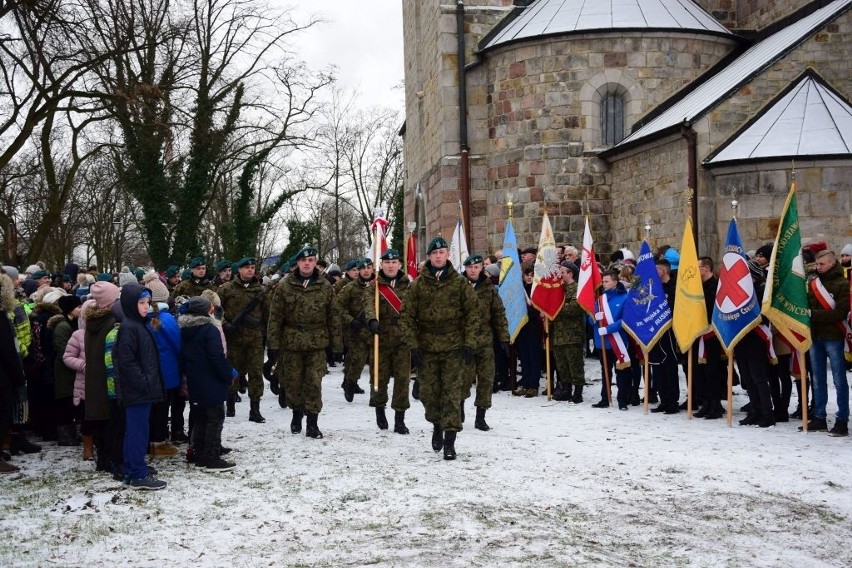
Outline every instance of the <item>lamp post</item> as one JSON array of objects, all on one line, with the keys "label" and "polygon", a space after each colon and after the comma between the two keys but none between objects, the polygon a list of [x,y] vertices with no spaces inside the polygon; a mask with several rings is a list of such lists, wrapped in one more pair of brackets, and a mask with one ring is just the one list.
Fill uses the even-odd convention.
[{"label": "lamp post", "polygon": [[120,220],[114,220],[112,223],[114,230],[115,255],[114,257],[115,265],[115,269],[117,273],[121,271],[120,246],[120,234],[121,224],[122,224]]}]

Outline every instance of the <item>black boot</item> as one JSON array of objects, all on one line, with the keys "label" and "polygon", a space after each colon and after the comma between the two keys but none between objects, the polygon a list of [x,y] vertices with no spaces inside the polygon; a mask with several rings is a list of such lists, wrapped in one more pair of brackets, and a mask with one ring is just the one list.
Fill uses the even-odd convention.
[{"label": "black boot", "polygon": [[490,429],[489,425],[485,421],[486,409],[477,407],[476,412],[475,424],[475,428],[484,431],[489,431]]},{"label": "black boot", "polygon": [[28,454],[40,452],[42,449],[40,445],[30,442],[25,436],[23,432],[14,432],[11,434],[10,447],[10,454],[14,456],[20,453]]},{"label": "black boot", "polygon": [[389,426],[385,413],[385,407],[376,407],[375,410],[376,416],[376,420],[378,427],[382,430],[387,430]]},{"label": "black boot", "polygon": [[574,385],[574,389],[572,399],[572,403],[579,404],[583,402],[583,390],[584,384]]},{"label": "black boot", "polygon": [[296,434],[301,433],[302,429],[302,423],[303,413],[301,409],[294,409],[291,422],[291,433]]},{"label": "black boot", "polygon": [[345,400],[350,403],[353,402],[354,398],[356,383],[351,381],[344,381],[343,386]]},{"label": "black boot", "polygon": [[409,430],[405,424],[404,419],[405,415],[405,411],[395,411],[394,432],[400,434],[409,434]]},{"label": "black boot", "polygon": [[269,381],[269,386],[270,390],[274,395],[278,395],[281,391],[280,386],[277,380],[273,377],[273,379]]},{"label": "black boot", "polygon": [[265,423],[265,418],[260,414],[259,407],[259,400],[250,400],[250,406],[249,421],[257,423]]},{"label": "black boot", "polygon": [[235,410],[236,394],[229,394],[226,403],[226,417],[235,417]]},{"label": "black boot", "polygon": [[462,400],[460,404],[460,419],[463,424],[465,420],[464,400]]},{"label": "black boot", "polygon": [[412,386],[412,390],[411,394],[412,398],[416,400],[420,400],[419,391],[419,382],[420,381],[415,378],[411,380],[413,384]]},{"label": "black boot", "polygon": [[454,443],[456,439],[456,432],[446,432],[444,435],[444,444],[443,442],[444,458],[446,460],[456,460],[456,452],[454,447]]},{"label": "black boot", "polygon": [[246,375],[240,375],[239,380],[239,393],[244,395],[247,391],[247,386],[248,384]]},{"label": "black boot", "polygon": [[433,450],[437,452],[441,450],[443,446],[444,441],[443,436],[444,435],[442,430],[438,424],[433,424],[432,446]]},{"label": "black boot", "polygon": [[356,381],[356,383],[353,385],[354,389],[354,393],[357,394],[363,394],[365,393],[364,389],[359,386]]},{"label": "black boot", "polygon": [[318,416],[317,414],[307,413],[307,417],[306,436],[316,439],[320,439],[324,437],[322,433],[318,428],[317,421]]},{"label": "black boot", "polygon": [[278,395],[278,402],[280,407],[283,408],[287,408],[286,397],[286,395],[284,389],[280,389]]}]

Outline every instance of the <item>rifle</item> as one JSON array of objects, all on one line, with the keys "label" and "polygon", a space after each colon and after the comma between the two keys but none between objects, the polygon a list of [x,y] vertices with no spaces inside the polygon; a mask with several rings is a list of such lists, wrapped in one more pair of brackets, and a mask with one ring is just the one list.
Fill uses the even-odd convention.
[{"label": "rifle", "polygon": [[265,289],[252,299],[234,319],[228,323],[235,328],[241,326],[244,321],[250,329],[262,329],[261,321],[249,314],[258,304],[266,293]]}]

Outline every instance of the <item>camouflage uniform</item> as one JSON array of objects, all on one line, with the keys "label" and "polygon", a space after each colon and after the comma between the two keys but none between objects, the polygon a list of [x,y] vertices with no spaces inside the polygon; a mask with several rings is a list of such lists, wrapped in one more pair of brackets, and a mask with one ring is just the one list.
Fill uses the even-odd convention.
[{"label": "camouflage uniform", "polygon": [[[372,280],[364,281],[359,277],[349,285],[345,286],[336,297],[343,333],[346,338],[347,350],[344,369],[344,381],[357,383],[365,366],[372,360],[372,337],[366,328],[366,320],[364,316],[364,297],[373,297]],[[357,320],[362,324],[358,332],[353,332],[351,328],[352,322]]]},{"label": "camouflage uniform", "polygon": [[550,325],[551,344],[557,370],[562,381],[567,385],[581,386],[585,383],[584,369],[585,323],[584,312],[577,302],[577,283],[565,284],[565,302],[562,308]]},{"label": "camouflage uniform", "polygon": [[340,280],[333,284],[333,287],[335,294],[339,294],[348,283],[355,281],[347,276],[349,275],[344,275]]},{"label": "camouflage uniform", "polygon": [[477,343],[475,336],[479,327],[478,318],[479,304],[476,294],[466,281],[449,262],[442,270],[436,271],[428,261],[421,274],[411,285],[401,316],[400,329],[410,348],[419,348],[422,352],[422,364],[419,369],[420,398],[425,408],[426,420],[446,432],[459,432],[463,429],[460,415],[461,387],[462,380],[468,380],[464,368],[462,348],[471,348]]},{"label": "camouflage uniform", "polygon": [[[269,301],[263,286],[257,279],[245,283],[238,276],[220,286],[219,293],[224,314],[223,320],[228,346],[228,359],[239,374],[248,376],[248,394],[251,401],[260,400],[264,392],[262,371],[264,355],[264,334],[267,324],[269,309]],[[234,321],[243,311],[258,295],[262,295],[260,301],[235,324]],[[237,394],[238,385],[234,381],[229,388],[229,395]]]},{"label": "camouflage uniform", "polygon": [[339,318],[331,285],[316,269],[311,277],[305,278],[296,273],[281,281],[270,301],[267,341],[269,350],[280,350],[279,364],[288,406],[295,410],[303,409],[311,414],[317,414],[322,410],[321,380],[326,370],[325,349],[330,343],[334,352],[342,351]]},{"label": "camouflage uniform", "polygon": [[[388,389],[390,377],[394,376],[394,386],[391,408],[396,411],[404,411],[410,408],[409,394],[410,364],[410,355],[399,328],[400,315],[386,299],[379,297],[379,318],[375,313],[375,298],[374,293],[364,294],[363,308],[366,320],[378,319],[380,325],[379,342],[379,382],[378,391],[371,389],[370,407],[385,407],[388,402]],[[404,307],[410,282],[406,274],[401,271],[392,280],[379,271],[378,281],[392,288],[399,297]],[[371,385],[374,371],[371,364]]]},{"label": "camouflage uniform", "polygon": [[176,298],[182,296],[191,297],[200,296],[204,290],[210,289],[215,291],[211,281],[206,278],[200,279],[193,277],[188,278],[190,279],[184,280],[177,284],[171,292],[171,298]]},{"label": "camouflage uniform", "polygon": [[475,379],[477,383],[474,407],[487,409],[491,407],[491,402],[495,372],[494,334],[499,342],[508,344],[509,340],[505,309],[496,289],[484,272],[475,283],[468,280],[478,299],[478,313],[474,347],[475,357],[474,364],[467,367],[467,379],[462,382],[462,396],[464,400],[470,397],[470,385]]}]

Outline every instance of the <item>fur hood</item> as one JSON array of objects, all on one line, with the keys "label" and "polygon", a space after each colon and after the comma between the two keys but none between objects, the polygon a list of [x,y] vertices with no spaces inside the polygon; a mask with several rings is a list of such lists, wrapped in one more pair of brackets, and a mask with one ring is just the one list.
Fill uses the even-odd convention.
[{"label": "fur hood", "polygon": [[58,315],[62,316],[62,312],[58,305],[51,303],[37,303],[31,314],[31,317],[35,317],[41,313],[47,312],[55,315],[53,316]]},{"label": "fur hood", "polygon": [[65,319],[65,315],[60,313],[52,316],[50,318],[47,322],[47,327],[51,330],[55,329],[58,324]]},{"label": "fur hood", "polygon": [[84,317],[87,322],[113,315],[112,314],[112,306],[106,307],[99,307],[95,304],[89,307],[85,312]]},{"label": "fur hood", "polygon": [[214,324],[214,319],[209,316],[186,314],[178,316],[178,323],[181,328],[188,328],[201,326],[207,324]]},{"label": "fur hood", "polygon": [[0,311],[11,312],[15,309],[16,304],[15,293],[15,288],[11,279],[4,273],[0,272]]}]

